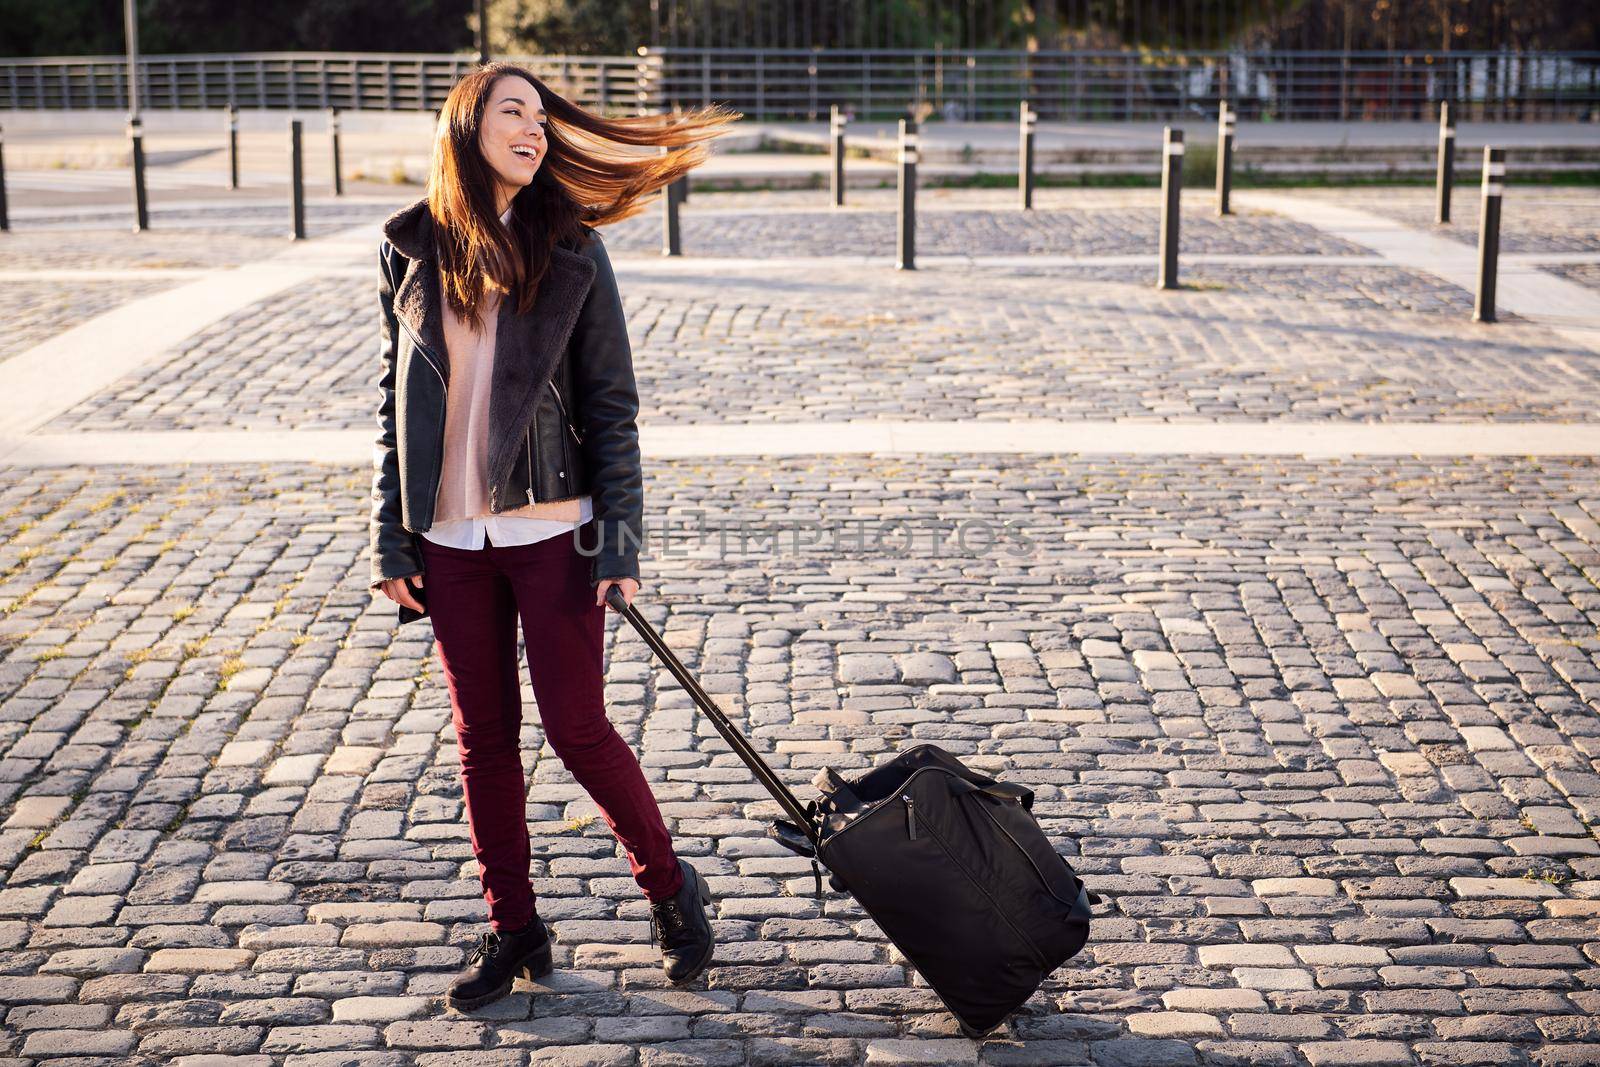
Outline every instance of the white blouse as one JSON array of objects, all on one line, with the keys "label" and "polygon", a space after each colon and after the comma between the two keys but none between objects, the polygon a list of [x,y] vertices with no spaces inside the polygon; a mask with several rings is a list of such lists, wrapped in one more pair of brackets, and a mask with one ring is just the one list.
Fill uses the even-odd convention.
[{"label": "white blouse", "polygon": [[435,543],[462,549],[480,550],[487,542],[493,546],[530,544],[571,531],[592,518],[592,499],[586,495],[580,499],[580,521],[569,521],[489,514],[436,523],[420,535]]}]

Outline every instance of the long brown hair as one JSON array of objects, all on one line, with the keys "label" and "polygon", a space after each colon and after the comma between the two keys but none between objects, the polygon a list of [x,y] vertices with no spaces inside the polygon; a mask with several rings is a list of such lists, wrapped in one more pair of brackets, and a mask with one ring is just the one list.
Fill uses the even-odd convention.
[{"label": "long brown hair", "polygon": [[[434,222],[437,260],[448,305],[476,330],[482,298],[490,285],[506,293],[520,315],[529,313],[555,246],[581,247],[583,226],[601,226],[645,211],[653,195],[706,160],[706,144],[744,116],[721,105],[663,114],[609,118],[588,111],[562,97],[524,67],[499,60],[475,68],[456,83],[440,110],[427,187],[428,206]],[[513,197],[509,226],[501,226],[495,207],[495,175],[478,148],[479,130],[494,81],[508,74],[523,77],[536,88],[546,113],[546,152],[532,182]],[[626,151],[627,146],[687,147],[663,154]]]}]

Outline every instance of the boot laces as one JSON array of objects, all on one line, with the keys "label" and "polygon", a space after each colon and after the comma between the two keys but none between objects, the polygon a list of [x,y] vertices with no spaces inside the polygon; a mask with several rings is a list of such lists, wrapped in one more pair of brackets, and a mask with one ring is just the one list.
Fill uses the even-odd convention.
[{"label": "boot laces", "polygon": [[653,906],[653,914],[656,937],[661,943],[668,944],[683,935],[688,929],[688,922],[677,899],[673,898],[659,903]]},{"label": "boot laces", "polygon": [[480,941],[473,951],[468,961],[470,963],[475,963],[481,960],[492,959],[498,952],[501,943],[497,934],[492,931],[482,933]]}]

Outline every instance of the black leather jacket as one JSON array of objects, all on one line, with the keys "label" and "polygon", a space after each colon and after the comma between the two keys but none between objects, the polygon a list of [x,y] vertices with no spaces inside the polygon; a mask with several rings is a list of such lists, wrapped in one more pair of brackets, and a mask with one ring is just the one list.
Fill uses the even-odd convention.
[{"label": "black leather jacket", "polygon": [[[500,308],[490,389],[488,464],[491,512],[591,494],[600,550],[592,556],[591,585],[607,578],[639,577],[638,554],[642,538],[642,475],[636,418],[639,406],[623,307],[607,253],[598,233],[586,226],[582,248],[556,247],[530,314],[518,316],[508,300]],[[392,215],[384,224],[385,239],[380,245],[380,369],[371,517],[372,583],[424,573],[417,535],[431,527],[442,465],[449,367],[433,241],[434,224],[425,198]],[[400,624],[426,616],[400,605]]]}]

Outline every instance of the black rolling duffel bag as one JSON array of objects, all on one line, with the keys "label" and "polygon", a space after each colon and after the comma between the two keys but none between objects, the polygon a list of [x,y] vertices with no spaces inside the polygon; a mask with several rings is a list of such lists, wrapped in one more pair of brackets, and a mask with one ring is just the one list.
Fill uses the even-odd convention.
[{"label": "black rolling duffel bag", "polygon": [[917,744],[850,782],[828,769],[816,776],[821,797],[803,806],[711,699],[651,627],[613,585],[607,601],[630,622],[790,818],[773,823],[769,835],[811,861],[821,896],[819,861],[830,871],[830,883],[855,899],[935,991],[968,1037],[981,1038],[999,1027],[1055,969],[1078,952],[1088,940],[1091,906],[1101,900],[1084,886],[1066,859],[1055,851],[1031,813],[1032,790],[975,772],[934,744]]}]

